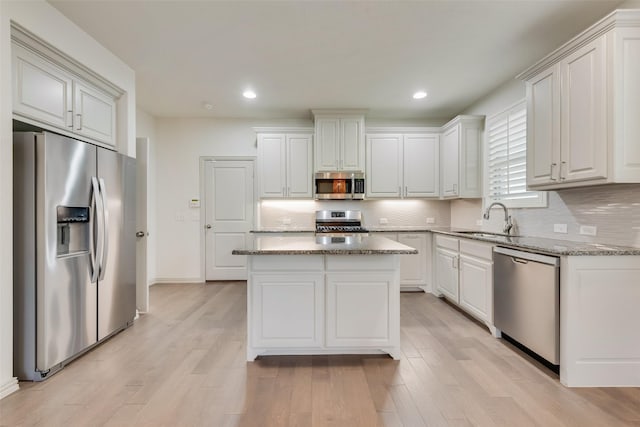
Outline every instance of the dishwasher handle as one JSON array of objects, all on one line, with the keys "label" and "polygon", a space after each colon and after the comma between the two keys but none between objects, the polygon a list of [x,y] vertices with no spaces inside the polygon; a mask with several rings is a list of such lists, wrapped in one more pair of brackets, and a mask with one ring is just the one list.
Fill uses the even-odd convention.
[{"label": "dishwasher handle", "polygon": [[513,261],[518,263],[525,264],[531,261],[551,265],[555,267],[559,267],[559,258],[557,257],[522,251],[497,246],[493,248],[493,253],[505,255],[512,257]]}]

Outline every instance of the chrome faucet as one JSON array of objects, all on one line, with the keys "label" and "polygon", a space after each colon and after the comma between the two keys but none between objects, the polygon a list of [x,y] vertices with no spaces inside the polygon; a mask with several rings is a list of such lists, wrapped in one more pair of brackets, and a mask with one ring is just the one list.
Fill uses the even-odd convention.
[{"label": "chrome faucet", "polygon": [[490,204],[483,214],[483,218],[487,220],[490,218],[490,212],[492,207],[496,205],[502,207],[504,211],[505,215],[505,222],[503,228],[503,232],[508,235],[509,235],[513,227],[513,223],[511,217],[508,213],[507,207],[503,204],[499,202],[495,202]]}]

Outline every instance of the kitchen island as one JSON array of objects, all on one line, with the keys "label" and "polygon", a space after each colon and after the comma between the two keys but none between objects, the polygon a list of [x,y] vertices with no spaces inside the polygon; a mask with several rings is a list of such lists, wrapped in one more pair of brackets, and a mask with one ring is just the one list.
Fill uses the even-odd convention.
[{"label": "kitchen island", "polygon": [[247,360],[252,361],[260,355],[337,354],[375,354],[386,353],[397,360],[400,354],[399,255],[417,253],[416,249],[383,237],[357,234],[344,236],[319,235],[315,236],[274,236],[256,237],[251,248],[233,250],[233,255],[249,255],[247,294]]}]

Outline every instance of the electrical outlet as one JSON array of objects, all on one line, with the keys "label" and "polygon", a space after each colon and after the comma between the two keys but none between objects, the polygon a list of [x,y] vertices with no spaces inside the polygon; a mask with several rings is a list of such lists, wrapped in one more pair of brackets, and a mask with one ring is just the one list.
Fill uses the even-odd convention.
[{"label": "electrical outlet", "polygon": [[177,213],[175,216],[175,220],[179,222],[184,222],[185,220],[185,215],[181,213]]},{"label": "electrical outlet", "polygon": [[290,225],[291,223],[291,218],[285,218],[287,217],[283,218],[282,219],[282,224],[285,225]]},{"label": "electrical outlet", "polygon": [[476,224],[477,226],[481,226],[483,225],[483,221],[482,219],[478,219],[477,221],[476,219]]},{"label": "electrical outlet", "polygon": [[597,228],[598,227],[594,226],[581,225],[579,231],[580,234],[583,235],[596,236],[597,234]]},{"label": "electrical outlet", "polygon": [[557,233],[565,233],[565,235],[568,231],[567,226],[567,224],[554,224],[553,229],[554,232]]},{"label": "electrical outlet", "polygon": [[435,218],[429,217],[426,218],[426,223],[429,224],[434,224],[435,222]]},{"label": "electrical outlet", "polygon": [[379,223],[380,225],[384,225],[388,224],[388,219],[386,218],[379,218]]}]

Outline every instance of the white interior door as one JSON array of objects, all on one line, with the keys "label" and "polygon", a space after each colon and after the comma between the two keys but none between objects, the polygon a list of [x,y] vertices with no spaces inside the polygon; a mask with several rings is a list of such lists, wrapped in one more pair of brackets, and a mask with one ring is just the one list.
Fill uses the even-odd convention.
[{"label": "white interior door", "polygon": [[149,294],[148,283],[147,260],[148,229],[147,218],[147,178],[149,150],[149,138],[136,138],[136,145],[136,237],[136,306],[139,312],[149,312]]},{"label": "white interior door", "polygon": [[205,165],[205,276],[206,280],[247,280],[247,261],[245,256],[232,255],[232,250],[246,247],[250,239],[250,231],[253,225],[254,209],[254,162],[250,160],[206,160]]}]

